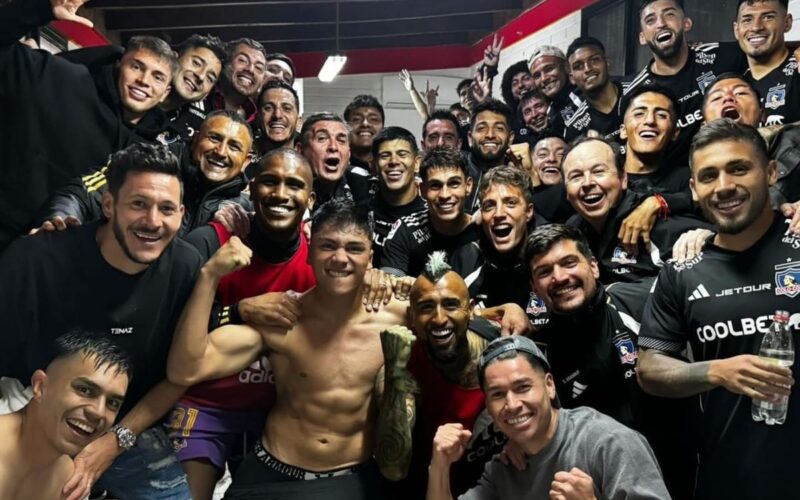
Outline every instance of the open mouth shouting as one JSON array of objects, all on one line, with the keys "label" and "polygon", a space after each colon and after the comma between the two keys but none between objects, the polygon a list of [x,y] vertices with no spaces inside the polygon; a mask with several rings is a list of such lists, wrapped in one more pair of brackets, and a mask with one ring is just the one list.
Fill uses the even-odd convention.
[{"label": "open mouth shouting", "polygon": [[733,105],[723,106],[721,113],[721,118],[729,118],[737,122],[741,117],[739,110]]},{"label": "open mouth shouting", "polygon": [[579,202],[586,212],[589,213],[599,210],[603,208],[606,197],[604,193],[600,192],[591,192],[582,194],[579,198]]},{"label": "open mouth shouting", "polygon": [[674,31],[670,30],[664,30],[657,32],[654,40],[659,47],[665,47],[671,45],[675,39],[675,35]]}]

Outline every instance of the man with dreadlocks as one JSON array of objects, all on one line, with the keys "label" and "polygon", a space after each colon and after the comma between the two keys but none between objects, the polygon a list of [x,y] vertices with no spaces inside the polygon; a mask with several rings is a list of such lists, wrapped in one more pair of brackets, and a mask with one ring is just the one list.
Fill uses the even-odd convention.
[{"label": "man with dreadlocks", "polygon": [[445,251],[437,251],[430,254],[423,272],[416,281],[410,293],[409,319],[418,341],[412,347],[408,368],[419,385],[417,420],[414,430],[412,460],[408,477],[404,483],[401,498],[424,498],[427,481],[427,469],[431,458],[433,437],[438,427],[449,422],[456,422],[473,431],[473,439],[468,450],[452,475],[452,491],[457,494],[465,491],[478,480],[487,461],[502,448],[505,439],[491,424],[491,419],[484,413],[484,397],[477,379],[477,360],[491,339],[499,337],[499,329],[484,319],[472,317],[468,289],[463,279],[447,264]]}]

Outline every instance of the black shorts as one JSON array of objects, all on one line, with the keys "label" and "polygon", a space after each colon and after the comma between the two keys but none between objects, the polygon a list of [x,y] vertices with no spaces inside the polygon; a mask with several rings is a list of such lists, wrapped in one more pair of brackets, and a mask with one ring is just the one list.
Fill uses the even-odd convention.
[{"label": "black shorts", "polygon": [[246,456],[238,469],[224,498],[228,500],[379,500],[387,498],[385,486],[386,481],[381,474],[374,459],[352,467],[322,472],[313,472],[281,462],[265,450],[259,441],[254,450]]}]

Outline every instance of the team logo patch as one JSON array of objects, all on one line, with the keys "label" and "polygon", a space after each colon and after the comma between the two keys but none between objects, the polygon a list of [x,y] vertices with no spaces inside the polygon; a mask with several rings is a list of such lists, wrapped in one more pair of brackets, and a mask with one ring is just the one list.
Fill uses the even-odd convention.
[{"label": "team logo patch", "polygon": [[575,110],[574,109],[570,107],[566,107],[561,110],[561,113],[563,121],[566,122],[570,120],[574,114]]},{"label": "team logo patch", "polygon": [[711,71],[702,74],[698,77],[696,79],[699,88],[701,92],[704,92],[707,86],[711,84],[714,81],[715,77],[714,73]]},{"label": "team logo patch", "polygon": [[536,316],[541,315],[547,313],[547,308],[543,300],[536,295],[535,293],[531,292],[530,296],[529,301],[526,308],[526,313],[532,315]]},{"label": "team logo patch", "polygon": [[786,264],[780,264],[775,266],[775,282],[776,284],[775,293],[778,297],[784,295],[793,298],[800,294],[800,262],[791,262]]},{"label": "team logo patch", "polygon": [[776,86],[771,88],[770,88],[765,99],[765,107],[769,109],[777,109],[785,104],[786,90],[785,84],[780,84]]},{"label": "team logo patch", "polygon": [[631,256],[624,250],[619,246],[614,249],[613,254],[611,261],[614,263],[623,264],[636,264],[637,260],[635,256]]},{"label": "team logo patch", "polygon": [[619,355],[620,361],[622,364],[635,365],[638,357],[638,354],[635,348],[633,341],[627,338],[618,338],[613,341]]}]

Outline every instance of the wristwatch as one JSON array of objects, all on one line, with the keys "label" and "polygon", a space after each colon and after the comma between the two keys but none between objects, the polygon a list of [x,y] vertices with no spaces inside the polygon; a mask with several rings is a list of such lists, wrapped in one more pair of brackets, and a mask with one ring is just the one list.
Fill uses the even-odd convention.
[{"label": "wristwatch", "polygon": [[118,444],[122,449],[126,451],[130,449],[135,445],[137,437],[130,429],[119,424],[117,424],[111,427],[110,431],[116,434]]}]

